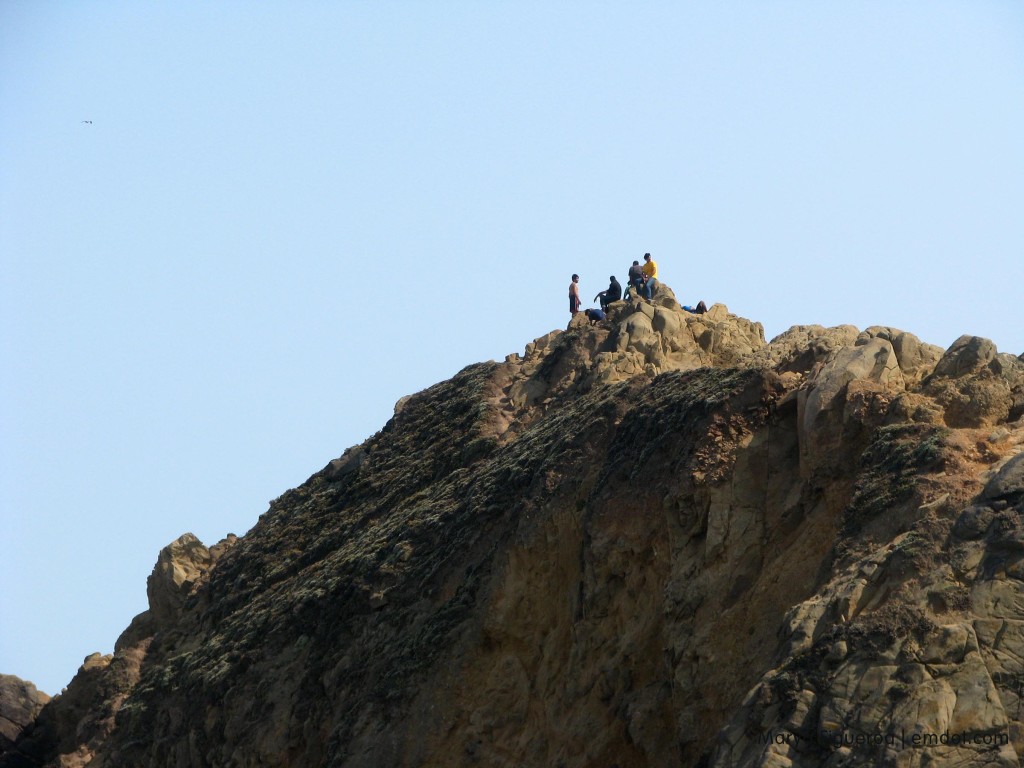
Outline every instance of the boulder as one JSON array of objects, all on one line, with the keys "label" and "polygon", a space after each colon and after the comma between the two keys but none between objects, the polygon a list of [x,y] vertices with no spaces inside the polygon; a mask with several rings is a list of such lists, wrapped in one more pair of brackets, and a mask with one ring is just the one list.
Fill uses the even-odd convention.
[{"label": "boulder", "polygon": [[996,345],[990,340],[978,336],[963,335],[956,340],[946,351],[935,366],[934,375],[938,377],[958,378],[977,371],[989,364],[997,355]]},{"label": "boulder", "polygon": [[655,308],[652,323],[653,329],[664,336],[670,337],[674,337],[678,335],[683,324],[682,319],[678,313],[662,306]]},{"label": "boulder", "polygon": [[12,675],[0,674],[0,756],[10,748],[24,729],[33,722],[46,703],[50,702],[50,697],[37,689],[33,683],[21,679]]},{"label": "boulder", "polygon": [[804,433],[811,433],[822,415],[833,407],[851,382],[858,380],[872,381],[893,389],[903,389],[904,381],[892,345],[883,339],[872,339],[859,346],[843,348],[834,353],[810,381],[805,394],[800,425]]},{"label": "boulder", "polygon": [[1012,355],[998,353],[994,344],[987,339],[966,335],[960,337],[942,356],[931,375],[926,377],[918,390],[932,399],[943,410],[943,420],[947,426],[957,428],[973,428],[997,425],[1018,420],[1024,413],[1024,366]]},{"label": "boulder", "polygon": [[638,352],[644,356],[646,362],[656,365],[662,360],[662,352],[661,335],[656,332],[653,323],[654,310],[650,305],[640,304],[635,312],[619,325],[616,347],[619,352],[633,351]]},{"label": "boulder", "polygon": [[1004,464],[995,476],[986,484],[983,494],[987,499],[995,500],[1000,499],[1010,499],[1024,495],[1024,451],[1017,454]]},{"label": "boulder", "polygon": [[193,533],[186,533],[160,551],[154,570],[147,580],[147,594],[152,618],[158,627],[171,625],[176,622],[191,588],[214,562],[211,553]]},{"label": "boulder", "polygon": [[[926,380],[920,390],[942,408],[944,421],[947,426],[957,428],[973,428],[998,425],[1019,419],[1024,412],[1024,376],[1000,366],[998,360],[993,359],[990,364],[972,372],[964,373],[954,378],[938,375],[938,371]],[[1000,370],[993,370],[993,365]]]},{"label": "boulder", "polygon": [[346,450],[342,456],[331,461],[323,470],[325,476],[328,480],[336,481],[355,473],[363,463],[368,456],[361,446],[355,446]]},{"label": "boulder", "polygon": [[895,352],[899,366],[909,389],[933,372],[943,354],[942,348],[935,345],[925,343],[913,334],[889,327],[871,326],[859,335],[856,343],[861,344],[872,338],[881,338],[890,342]]},{"label": "boulder", "polygon": [[[873,338],[858,346],[840,348],[833,352],[824,364],[819,364],[797,396],[797,421],[802,473],[807,477],[818,468],[844,460],[840,448],[848,446],[847,433],[850,423],[863,420],[871,410],[869,406],[879,393],[899,393],[904,387],[904,380],[891,344],[882,338]],[[847,407],[849,400],[855,407]]]}]

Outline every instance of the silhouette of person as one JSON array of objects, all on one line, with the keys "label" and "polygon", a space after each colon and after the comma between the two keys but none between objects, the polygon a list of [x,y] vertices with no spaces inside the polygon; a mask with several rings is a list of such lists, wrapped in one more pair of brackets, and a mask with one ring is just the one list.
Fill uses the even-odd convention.
[{"label": "silhouette of person", "polygon": [[610,283],[608,289],[597,294],[594,299],[595,301],[599,299],[602,309],[606,309],[608,304],[621,299],[622,295],[622,288],[620,284],[613,274],[609,279]]}]

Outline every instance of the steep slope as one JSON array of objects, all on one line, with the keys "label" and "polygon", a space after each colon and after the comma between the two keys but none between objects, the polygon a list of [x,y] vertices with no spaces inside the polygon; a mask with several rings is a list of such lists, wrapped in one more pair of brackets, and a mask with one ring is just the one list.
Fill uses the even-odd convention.
[{"label": "steep slope", "polygon": [[121,636],[112,657],[91,657],[75,680],[0,759],[0,765],[183,766],[405,766],[922,765],[931,760],[966,765],[1016,764],[1023,742],[1018,710],[1024,638],[1024,452],[1024,362],[968,336],[944,352],[894,328],[796,327],[767,345],[760,327],[717,306],[704,316],[686,314],[665,287],[651,304],[616,304],[606,322],[592,326],[581,317],[500,363],[479,364],[400,402],[385,428],[273,502],[250,533],[208,549],[188,534],[162,551],[149,585],[150,608]]}]

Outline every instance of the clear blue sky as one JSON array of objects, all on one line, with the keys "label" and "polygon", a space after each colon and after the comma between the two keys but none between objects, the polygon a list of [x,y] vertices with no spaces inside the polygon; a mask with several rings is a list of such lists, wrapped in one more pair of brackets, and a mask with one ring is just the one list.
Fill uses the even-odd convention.
[{"label": "clear blue sky", "polygon": [[210,545],[229,532],[243,534],[276,497],[384,425],[396,400],[479,360],[500,359],[566,321],[569,274],[579,272],[586,300],[648,250],[683,301],[722,301],[738,314],[763,322],[769,338],[796,324],[894,325],[944,347],[965,332],[992,338],[1003,352],[1024,353],[1021,295],[1024,269],[1024,3],[977,0],[833,3],[799,2],[61,2],[6,0],[0,4],[0,435],[0,669],[57,693],[90,651],[110,652],[117,635],[146,604],[145,582],[161,546],[190,530]]}]

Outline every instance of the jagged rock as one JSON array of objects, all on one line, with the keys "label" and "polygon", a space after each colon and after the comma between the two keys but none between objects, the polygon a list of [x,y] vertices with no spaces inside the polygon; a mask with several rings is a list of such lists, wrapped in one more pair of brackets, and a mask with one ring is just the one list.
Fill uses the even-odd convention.
[{"label": "jagged rock", "polygon": [[115,716],[126,696],[137,682],[141,654],[127,654],[105,655],[94,653],[86,657],[76,676],[63,692],[51,700],[41,709],[35,721],[7,751],[0,751],[0,766],[7,768],[21,768],[29,766],[58,766],[62,768],[77,768],[90,765],[98,746],[104,742],[113,729]]},{"label": "jagged rock", "polygon": [[700,348],[708,353],[713,364],[723,366],[741,364],[765,346],[764,331],[760,323],[755,323],[728,313],[727,307],[722,304],[715,304],[703,315],[684,314],[684,319],[690,333]]},{"label": "jagged rock", "polygon": [[93,653],[88,656],[67,688],[42,707],[32,728],[25,731],[13,746],[0,751],[0,765],[4,768],[21,768],[25,766],[58,766],[65,768],[102,765],[104,758],[96,756],[96,751],[114,729],[116,716],[140,680],[144,664],[156,631],[167,632],[181,616],[186,595],[195,583],[206,575],[208,568],[235,545],[239,538],[231,534],[207,550],[193,534],[185,534],[160,551],[154,570],[147,583],[151,608],[137,616],[117,640],[114,654]]},{"label": "jagged rock", "polygon": [[751,363],[773,368],[780,372],[809,373],[816,363],[823,362],[838,349],[854,345],[859,333],[856,327],[849,325],[827,328],[817,325],[795,326],[776,337],[764,348],[752,356]]},{"label": "jagged rock", "polygon": [[995,345],[989,340],[971,336],[961,336],[946,352],[936,366],[934,373],[923,381],[922,392],[932,398],[943,410],[945,423],[952,427],[981,427],[1014,421],[1024,414],[1024,368],[1013,356],[998,354]]},{"label": "jagged rock", "polygon": [[208,549],[192,533],[186,533],[160,551],[154,570],[147,581],[147,594],[149,601],[149,611],[157,626],[171,625],[177,620],[190,590],[213,563],[213,558]]},{"label": "jagged rock", "polygon": [[51,699],[48,695],[36,689],[34,684],[11,675],[0,674],[0,755],[10,750],[24,729],[34,721],[43,707]]},{"label": "jagged rock", "polygon": [[468,366],[451,379],[400,400],[385,428],[276,499],[250,532],[207,549],[189,534],[162,550],[149,583],[150,606],[119,638],[112,656],[91,655],[64,694],[52,700],[0,761],[0,766],[87,765],[93,768],[255,766],[734,766],[1015,765],[1024,745],[1024,528],[1019,456],[1024,445],[1024,365],[968,336],[945,353],[898,329],[798,326],[765,344],[762,327],[716,304],[703,316],[682,311],[668,285],[650,301],[615,302],[600,324],[579,317],[500,362]]}]

